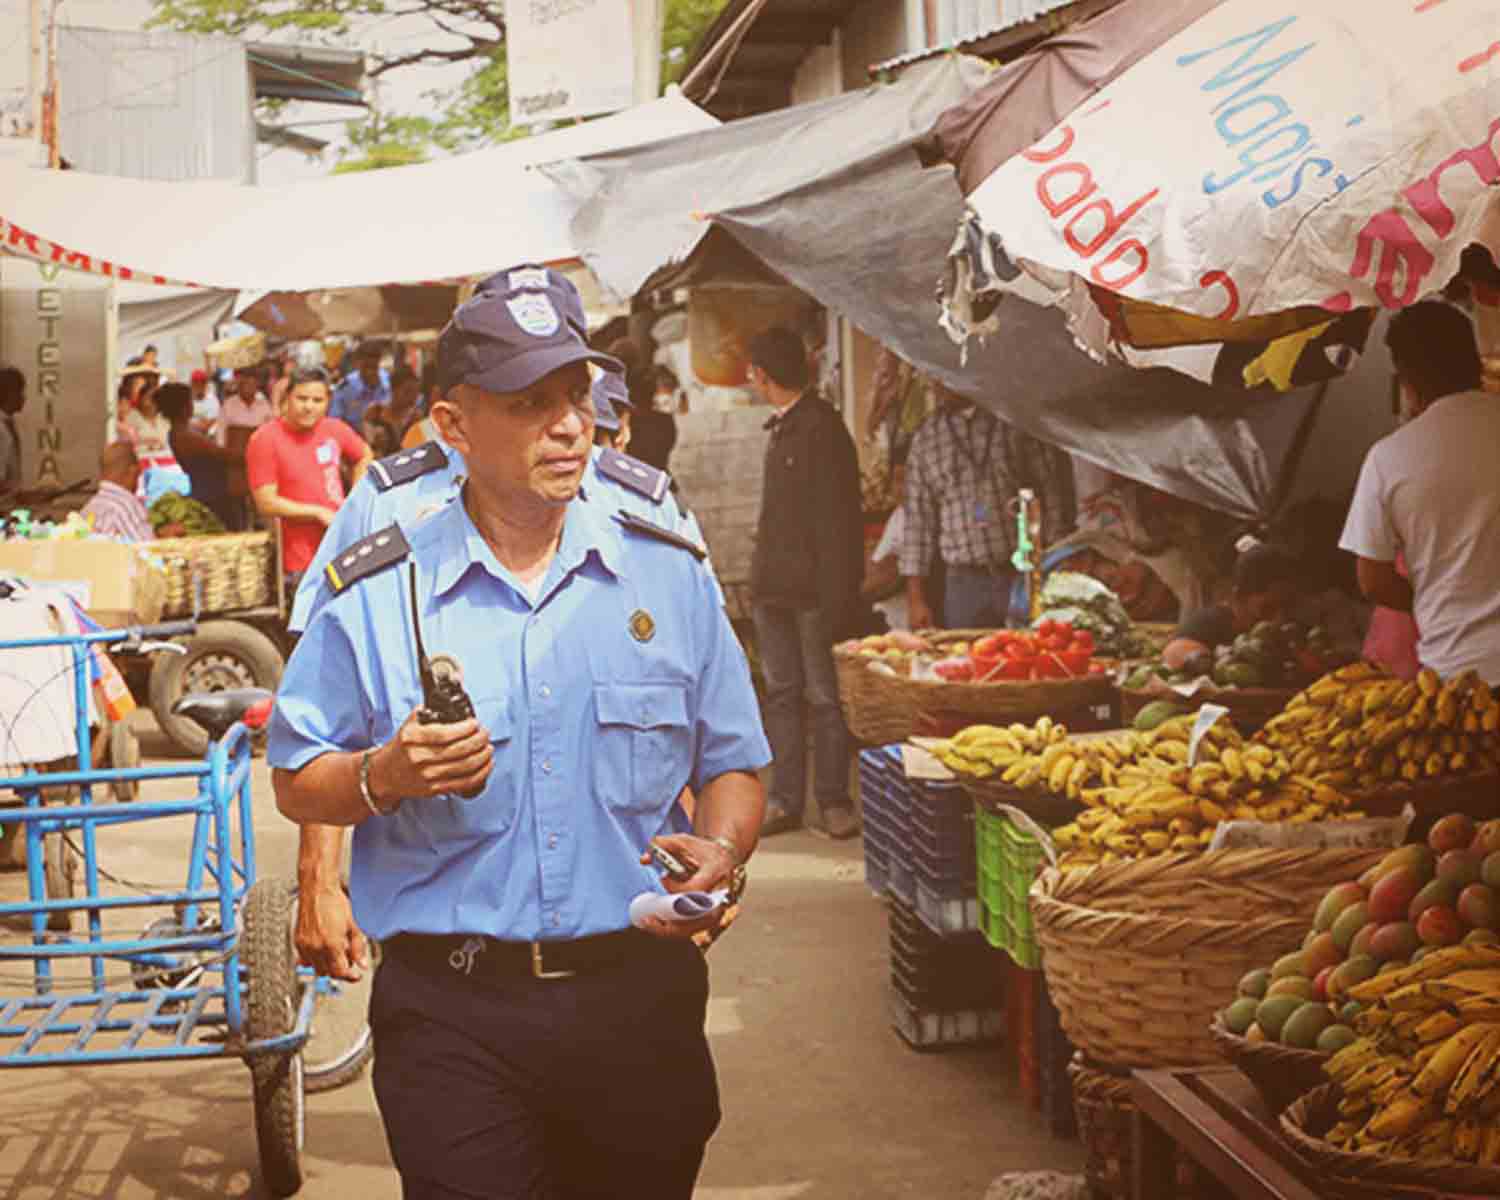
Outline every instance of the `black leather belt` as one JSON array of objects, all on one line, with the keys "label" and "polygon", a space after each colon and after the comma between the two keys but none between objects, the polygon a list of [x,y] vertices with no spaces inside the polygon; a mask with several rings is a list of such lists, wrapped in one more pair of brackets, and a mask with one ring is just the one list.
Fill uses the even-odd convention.
[{"label": "black leather belt", "polygon": [[382,949],[397,956],[417,970],[429,974],[457,973],[464,976],[509,979],[529,977],[545,980],[561,979],[614,966],[646,951],[655,939],[632,928],[621,931],[570,940],[524,942],[499,940],[481,936],[398,934],[382,942]]}]

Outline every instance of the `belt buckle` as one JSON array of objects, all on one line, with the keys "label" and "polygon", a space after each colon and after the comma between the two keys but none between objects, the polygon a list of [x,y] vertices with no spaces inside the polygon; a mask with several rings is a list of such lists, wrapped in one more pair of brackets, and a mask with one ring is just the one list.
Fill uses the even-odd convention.
[{"label": "belt buckle", "polygon": [[534,940],[531,944],[531,961],[533,977],[540,980],[554,980],[570,978],[576,975],[576,971],[568,970],[547,971],[544,966],[542,943]]}]

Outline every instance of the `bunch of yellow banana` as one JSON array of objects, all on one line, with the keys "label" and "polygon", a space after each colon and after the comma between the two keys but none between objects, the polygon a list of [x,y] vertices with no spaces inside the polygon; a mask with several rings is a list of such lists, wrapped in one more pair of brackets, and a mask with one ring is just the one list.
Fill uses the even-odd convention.
[{"label": "bunch of yellow banana", "polygon": [[1500,946],[1460,945],[1434,951],[1410,966],[1377,975],[1349,990],[1350,998],[1367,1006],[1354,1021],[1362,1037],[1337,1053],[1325,1065],[1325,1072],[1341,1086],[1340,1121],[1325,1136],[1329,1143],[1349,1151],[1433,1160],[1451,1159],[1500,1168]]},{"label": "bunch of yellow banana", "polygon": [[972,778],[986,779],[999,774],[1016,774],[1054,748],[1066,745],[1068,727],[1043,716],[1032,726],[1017,723],[1004,727],[980,723],[967,727],[954,736],[932,746],[932,752],[955,773]]},{"label": "bunch of yellow banana", "polygon": [[1358,663],[1326,675],[1297,695],[1258,735],[1258,740],[1281,751],[1297,775],[1346,791],[1365,792],[1390,788],[1391,784],[1500,770],[1500,702],[1472,671],[1445,681],[1427,668],[1415,680],[1403,683],[1367,663]]},{"label": "bunch of yellow banana", "polygon": [[1076,821],[1053,832],[1063,868],[1078,868],[1154,854],[1202,852],[1209,845],[1220,821],[1237,820],[1298,823],[1363,817],[1338,790],[1294,774],[1285,757],[1266,743],[1247,743],[1227,720],[1210,726],[1200,742],[1195,763],[1188,765],[1189,741],[1196,717],[1183,715],[1139,736],[1142,752],[1135,761],[1118,769],[1114,786],[1084,787],[1078,795],[1087,808]]}]

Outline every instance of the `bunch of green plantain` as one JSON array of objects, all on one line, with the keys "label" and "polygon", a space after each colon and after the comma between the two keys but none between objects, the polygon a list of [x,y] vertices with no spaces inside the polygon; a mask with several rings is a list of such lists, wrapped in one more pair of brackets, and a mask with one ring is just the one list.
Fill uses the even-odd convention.
[{"label": "bunch of green plantain", "polygon": [[148,515],[154,531],[159,533],[166,526],[176,525],[181,527],[183,536],[202,536],[225,533],[225,527],[213,511],[201,502],[174,491],[161,494],[149,507]]},{"label": "bunch of green plantain", "polygon": [[1399,1156],[1430,1161],[1453,1160],[1500,1168],[1500,945],[1461,944],[1435,950],[1400,970],[1382,972],[1350,988],[1348,995],[1363,1007],[1353,1021],[1360,1038],[1330,1057],[1324,1071],[1341,1087],[1340,1120],[1324,1137],[1330,1144],[1350,1152]]},{"label": "bunch of green plantain", "polygon": [[1302,691],[1256,737],[1284,754],[1297,774],[1348,793],[1381,792],[1403,784],[1500,770],[1500,702],[1472,670],[1446,681],[1425,667],[1413,681],[1397,680],[1371,664],[1362,662],[1333,671]]}]

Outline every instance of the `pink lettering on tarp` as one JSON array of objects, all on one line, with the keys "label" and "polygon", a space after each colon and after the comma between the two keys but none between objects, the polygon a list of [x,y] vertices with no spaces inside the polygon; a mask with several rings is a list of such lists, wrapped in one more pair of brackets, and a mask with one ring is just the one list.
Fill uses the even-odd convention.
[{"label": "pink lettering on tarp", "polygon": [[1428,223],[1439,237],[1447,237],[1457,224],[1451,208],[1441,199],[1440,186],[1444,175],[1450,170],[1462,164],[1472,167],[1481,184],[1488,185],[1500,177],[1500,164],[1492,144],[1497,132],[1500,132],[1500,118],[1491,123],[1487,140],[1477,146],[1458,151],[1438,165],[1426,178],[1407,188],[1403,193],[1419,216]]},{"label": "pink lettering on tarp", "polygon": [[1200,287],[1207,288],[1218,286],[1224,288],[1228,295],[1228,299],[1225,308],[1210,319],[1218,320],[1230,320],[1237,314],[1240,304],[1240,296],[1238,288],[1233,279],[1227,272],[1220,270],[1212,270],[1203,274],[1199,280]]},{"label": "pink lettering on tarp", "polygon": [[[1149,267],[1149,255],[1145,246],[1136,239],[1128,239],[1118,245],[1102,260],[1093,267],[1089,275],[1097,284],[1110,290],[1121,291],[1146,274]],[[1125,274],[1113,279],[1106,278],[1105,269],[1123,261],[1127,254],[1134,255],[1135,263]]]},{"label": "pink lettering on tarp", "polygon": [[1500,54],[1500,42],[1495,42],[1485,50],[1460,61],[1458,69],[1460,73],[1468,73],[1481,67]]},{"label": "pink lettering on tarp", "polygon": [[[1386,308],[1402,308],[1414,302],[1421,293],[1423,280],[1436,264],[1435,256],[1422,243],[1403,216],[1393,209],[1386,209],[1371,217],[1357,235],[1355,257],[1349,273],[1356,278],[1364,277],[1375,265],[1374,288],[1379,302]],[[1398,291],[1396,280],[1398,269],[1401,274],[1401,284]]]},{"label": "pink lettering on tarp", "polygon": [[[1068,246],[1083,257],[1090,257],[1099,252],[1144,207],[1159,194],[1159,189],[1153,189],[1116,214],[1110,201],[1102,198],[1095,200],[1078,210],[1064,227],[1063,236]],[[1101,219],[1101,226],[1093,238],[1086,242],[1079,238],[1076,227],[1085,215],[1097,209]]]},{"label": "pink lettering on tarp", "polygon": [[[1069,162],[1053,166],[1039,176],[1035,186],[1036,194],[1050,215],[1056,218],[1097,190],[1090,168],[1083,163]],[[1053,181],[1068,176],[1076,176],[1078,181],[1076,188],[1071,194],[1061,197],[1054,195],[1051,185]]]},{"label": "pink lettering on tarp", "polygon": [[1028,161],[1036,163],[1046,163],[1055,161],[1060,158],[1072,148],[1076,136],[1070,126],[1064,125],[1059,130],[1061,136],[1060,143],[1056,148],[1040,149],[1040,142],[1022,152],[1022,157]]}]

